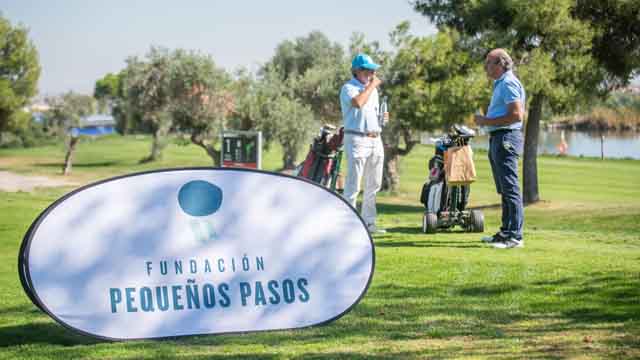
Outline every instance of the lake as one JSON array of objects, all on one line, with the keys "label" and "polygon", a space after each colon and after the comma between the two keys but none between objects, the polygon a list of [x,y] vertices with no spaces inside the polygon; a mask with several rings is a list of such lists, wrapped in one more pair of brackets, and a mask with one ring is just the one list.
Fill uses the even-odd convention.
[{"label": "lake", "polygon": [[[604,132],[603,150],[605,158],[627,158],[640,159],[640,132]],[[580,131],[564,130],[564,136],[567,147],[566,155],[572,156],[601,157],[601,133],[597,132],[584,132]],[[561,144],[562,130],[545,130],[540,131],[538,142],[538,154],[559,154],[559,144]],[[488,136],[481,133],[472,140],[472,147],[479,149],[488,149],[489,141]],[[421,139],[422,144],[430,144],[429,138],[434,136],[434,134],[428,133],[423,133]]]}]

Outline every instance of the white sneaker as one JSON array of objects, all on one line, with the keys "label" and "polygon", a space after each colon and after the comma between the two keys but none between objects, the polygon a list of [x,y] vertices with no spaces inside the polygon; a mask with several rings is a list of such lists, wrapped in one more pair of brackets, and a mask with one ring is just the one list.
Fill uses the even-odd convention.
[{"label": "white sneaker", "polygon": [[522,240],[517,240],[513,238],[511,238],[505,241],[491,243],[492,246],[496,248],[504,249],[519,248],[523,248],[524,246],[524,241]]},{"label": "white sneaker", "polygon": [[370,234],[385,234],[386,232],[386,230],[379,228],[374,224],[369,224],[367,227]]},{"label": "white sneaker", "polygon": [[496,234],[489,236],[483,236],[481,239],[482,242],[490,244],[501,242],[503,242],[509,239],[508,237],[501,232],[497,232]]}]

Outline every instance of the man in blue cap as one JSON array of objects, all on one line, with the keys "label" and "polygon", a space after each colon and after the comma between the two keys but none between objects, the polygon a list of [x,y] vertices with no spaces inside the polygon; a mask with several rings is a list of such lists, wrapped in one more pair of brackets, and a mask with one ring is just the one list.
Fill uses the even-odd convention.
[{"label": "man in blue cap", "polygon": [[[347,162],[347,173],[344,190],[344,197],[352,206],[356,207],[356,199],[360,190],[360,182],[364,178],[361,214],[366,223],[370,233],[382,233],[386,232],[376,226],[376,195],[382,184],[384,153],[383,145],[380,135],[382,129],[379,120],[379,97],[377,89],[382,82],[376,75],[376,70],[380,67],[367,54],[357,54],[352,62],[352,79],[344,84],[340,92],[340,100],[343,117],[345,134],[344,145]],[[388,114],[384,113],[384,121],[388,120]]]}]

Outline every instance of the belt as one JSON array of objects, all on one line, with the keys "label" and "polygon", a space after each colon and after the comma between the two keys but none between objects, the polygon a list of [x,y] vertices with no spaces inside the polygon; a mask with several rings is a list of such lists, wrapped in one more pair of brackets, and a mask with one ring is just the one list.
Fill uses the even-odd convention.
[{"label": "belt", "polygon": [[363,132],[355,130],[350,130],[348,129],[344,131],[344,133],[349,134],[360,136],[364,136],[373,138],[377,138],[380,134],[379,132]]},{"label": "belt", "polygon": [[491,136],[495,136],[497,135],[506,133],[514,131],[521,131],[521,129],[499,129],[489,132],[490,137]]}]

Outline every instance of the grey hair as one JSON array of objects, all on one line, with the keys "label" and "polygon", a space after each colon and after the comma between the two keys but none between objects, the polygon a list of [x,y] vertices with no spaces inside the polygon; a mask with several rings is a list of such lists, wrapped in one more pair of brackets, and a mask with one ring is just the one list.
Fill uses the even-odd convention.
[{"label": "grey hair", "polygon": [[513,68],[513,61],[512,59],[504,49],[496,49],[492,51],[494,56],[498,59],[499,63],[503,68],[505,71],[512,70]]}]

